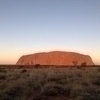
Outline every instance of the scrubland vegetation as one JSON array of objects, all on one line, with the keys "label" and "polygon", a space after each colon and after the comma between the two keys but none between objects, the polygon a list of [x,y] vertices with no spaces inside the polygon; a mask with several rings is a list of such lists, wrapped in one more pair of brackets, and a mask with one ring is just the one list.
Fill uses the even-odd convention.
[{"label": "scrubland vegetation", "polygon": [[69,67],[71,66],[64,68],[56,68],[52,67],[46,68],[37,68],[19,67],[2,67],[1,65],[0,70],[0,100],[100,100],[100,67],[80,67],[82,68],[75,66],[77,67]]}]

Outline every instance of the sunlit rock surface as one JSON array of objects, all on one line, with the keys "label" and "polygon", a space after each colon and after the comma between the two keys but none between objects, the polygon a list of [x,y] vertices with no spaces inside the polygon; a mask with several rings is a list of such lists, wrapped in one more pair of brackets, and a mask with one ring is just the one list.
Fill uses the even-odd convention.
[{"label": "sunlit rock surface", "polygon": [[86,62],[87,65],[94,65],[94,64],[90,56],[89,55],[85,55],[73,52],[69,52],[57,51],[54,51],[50,52],[44,52],[27,55],[22,55],[24,56],[20,57],[16,64],[19,65],[33,65],[37,64],[44,65],[73,65],[72,61],[73,63],[73,61],[77,61],[77,65],[80,65],[84,62]]}]

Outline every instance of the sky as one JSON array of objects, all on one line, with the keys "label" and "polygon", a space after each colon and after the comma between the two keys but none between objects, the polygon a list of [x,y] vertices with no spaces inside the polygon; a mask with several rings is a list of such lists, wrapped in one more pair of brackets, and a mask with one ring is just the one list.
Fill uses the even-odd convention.
[{"label": "sky", "polygon": [[0,0],[0,64],[16,64],[17,60],[23,55],[32,54],[38,52],[61,51],[76,52],[83,54],[90,55],[92,59],[95,64],[100,64],[100,0]]}]

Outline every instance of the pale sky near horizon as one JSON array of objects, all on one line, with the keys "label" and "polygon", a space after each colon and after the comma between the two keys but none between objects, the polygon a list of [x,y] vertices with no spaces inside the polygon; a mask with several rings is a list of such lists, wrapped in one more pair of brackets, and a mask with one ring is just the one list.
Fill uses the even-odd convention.
[{"label": "pale sky near horizon", "polygon": [[93,60],[94,64],[100,64],[100,0],[0,0],[0,64],[15,64],[19,58],[23,55],[30,54],[38,52],[59,51],[65,51],[76,52],[88,55],[90,55]]}]

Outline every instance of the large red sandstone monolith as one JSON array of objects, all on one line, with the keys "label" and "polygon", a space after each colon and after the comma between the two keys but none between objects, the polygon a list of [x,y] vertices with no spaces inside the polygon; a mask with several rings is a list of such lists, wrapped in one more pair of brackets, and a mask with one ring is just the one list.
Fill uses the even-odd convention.
[{"label": "large red sandstone monolith", "polygon": [[57,51],[51,51],[53,52],[48,52],[38,53],[27,55],[25,55],[21,57],[20,58],[17,62],[16,64],[19,65],[33,65],[37,64],[44,65],[73,65],[73,63],[71,62],[76,61],[78,62],[78,65],[80,65],[84,62],[86,62],[87,65],[94,65],[94,64],[90,56],[89,55],[85,55],[73,52],[69,52]]}]

